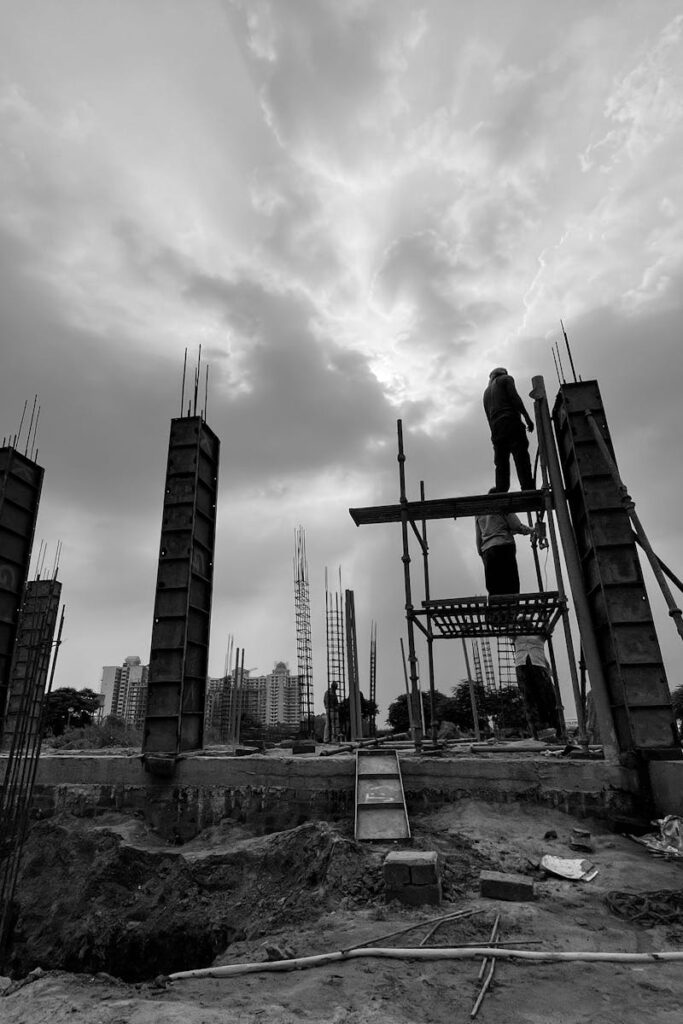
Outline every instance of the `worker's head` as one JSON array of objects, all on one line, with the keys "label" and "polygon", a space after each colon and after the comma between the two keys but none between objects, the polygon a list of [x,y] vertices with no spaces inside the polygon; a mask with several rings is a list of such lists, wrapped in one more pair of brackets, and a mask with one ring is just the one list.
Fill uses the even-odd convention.
[{"label": "worker's head", "polygon": [[335,691],[338,687],[338,685],[336,681],[333,681],[330,688]]},{"label": "worker's head", "polygon": [[491,371],[489,375],[489,379],[492,380],[497,377],[503,375],[507,375],[508,372],[506,368],[500,367],[496,367]]}]

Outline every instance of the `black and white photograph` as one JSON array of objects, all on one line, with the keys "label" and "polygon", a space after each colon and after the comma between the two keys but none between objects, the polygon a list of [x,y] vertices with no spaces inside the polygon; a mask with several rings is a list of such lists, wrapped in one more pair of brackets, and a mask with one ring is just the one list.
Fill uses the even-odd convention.
[{"label": "black and white photograph", "polygon": [[683,383],[683,7],[675,0],[34,0],[0,0],[0,1019],[11,1024],[440,1024],[477,1019],[484,1024],[679,1024],[683,999],[683,589],[681,418]]}]

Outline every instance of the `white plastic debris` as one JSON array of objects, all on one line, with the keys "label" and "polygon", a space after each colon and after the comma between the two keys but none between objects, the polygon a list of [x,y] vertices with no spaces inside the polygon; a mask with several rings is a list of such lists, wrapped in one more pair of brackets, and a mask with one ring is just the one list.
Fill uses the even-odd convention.
[{"label": "white plastic debris", "polygon": [[589,861],[585,859],[563,858],[545,854],[540,860],[540,867],[550,874],[573,881],[591,881],[598,873],[598,869]]},{"label": "white plastic debris", "polygon": [[665,818],[654,820],[652,824],[659,826],[659,834],[653,833],[638,837],[631,834],[630,838],[647,847],[654,855],[663,856],[667,859],[676,859],[683,860],[683,818],[675,815],[667,815]]}]

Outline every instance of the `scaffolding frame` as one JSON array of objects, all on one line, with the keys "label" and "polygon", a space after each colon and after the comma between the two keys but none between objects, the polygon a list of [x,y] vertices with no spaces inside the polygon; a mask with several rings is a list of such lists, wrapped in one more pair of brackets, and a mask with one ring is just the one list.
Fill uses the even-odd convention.
[{"label": "scaffolding frame", "polygon": [[[420,481],[420,501],[409,501],[406,490],[405,455],[402,420],[397,421],[397,459],[399,467],[399,504],[349,509],[351,516],[357,526],[375,523],[400,523],[401,529],[410,688],[414,744],[419,753],[424,740],[415,638],[417,629],[427,643],[431,730],[431,742],[436,744],[435,695],[433,645],[436,639],[467,639],[510,635],[540,635],[548,642],[558,621],[563,622],[572,686],[575,698],[580,743],[585,745],[586,741],[577,670],[557,538],[553,520],[554,502],[548,479],[548,457],[545,447],[545,435],[538,430],[539,456],[543,481],[541,489],[534,490],[426,500],[424,481]],[[533,594],[441,599],[431,599],[427,520],[472,517],[485,514],[510,512],[543,515],[547,517],[549,540],[552,549],[557,585],[556,591]],[[416,540],[422,556],[424,600],[418,606],[413,602],[410,536]],[[553,653],[551,663],[558,714],[563,718]],[[538,402],[534,402],[537,421],[539,417]]]}]

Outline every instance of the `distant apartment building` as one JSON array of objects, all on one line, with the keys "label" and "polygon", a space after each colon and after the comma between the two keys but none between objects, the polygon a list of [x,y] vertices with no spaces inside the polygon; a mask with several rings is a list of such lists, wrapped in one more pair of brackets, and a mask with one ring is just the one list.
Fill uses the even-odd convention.
[{"label": "distant apartment building", "polygon": [[300,719],[299,684],[299,677],[291,675],[288,667],[284,662],[280,662],[275,665],[272,673],[265,677],[265,705],[263,710],[264,724],[271,725],[281,724],[288,725],[299,725]]},{"label": "distant apartment building", "polygon": [[[243,683],[238,689],[241,714],[265,726],[284,725],[298,727],[300,720],[299,677],[291,674],[285,662],[277,662],[270,674],[253,676],[245,670]],[[232,674],[228,677],[208,678],[205,714],[206,726],[214,726],[225,732],[231,717],[232,701],[237,699]]]},{"label": "distant apartment building", "polygon": [[110,715],[138,728],[143,727],[147,704],[148,666],[142,665],[140,657],[129,655],[121,666],[103,666],[99,692],[104,696],[103,714],[105,717]]},{"label": "distant apartment building", "polygon": [[205,695],[205,728],[213,727],[220,728],[223,699],[223,694],[226,681],[224,677],[208,677]]}]

